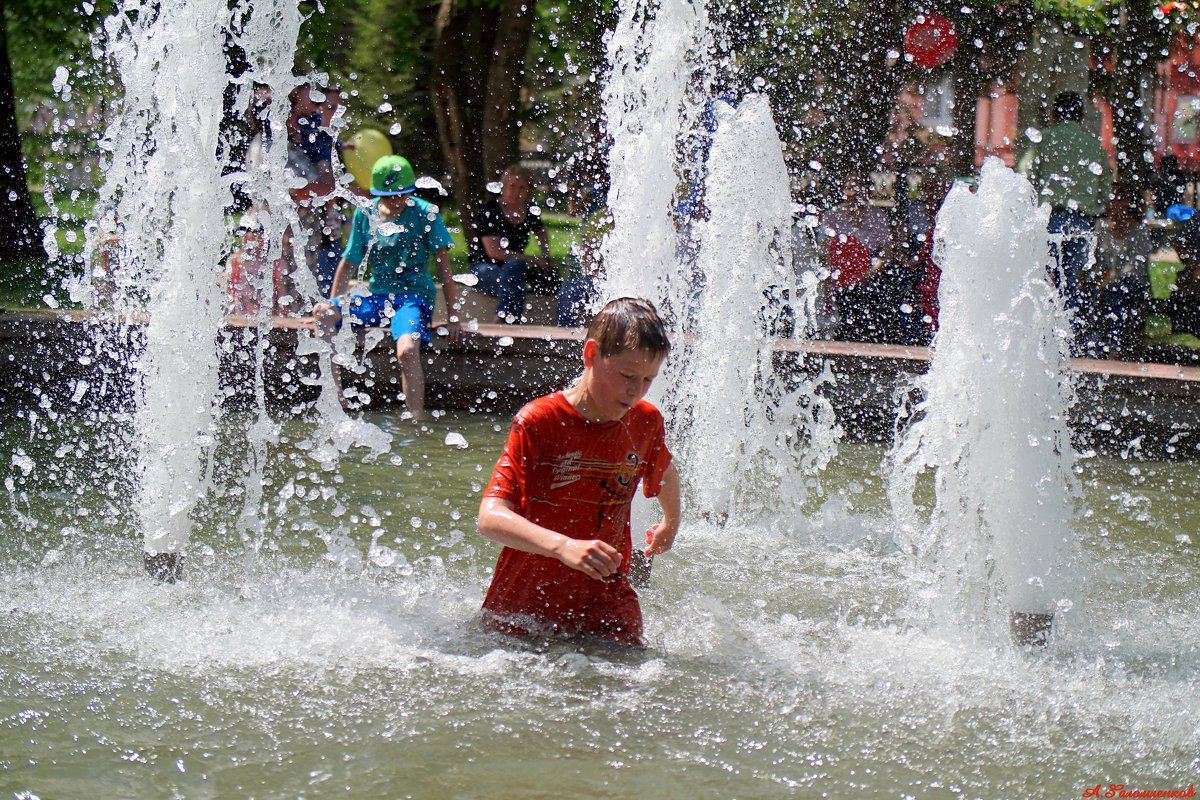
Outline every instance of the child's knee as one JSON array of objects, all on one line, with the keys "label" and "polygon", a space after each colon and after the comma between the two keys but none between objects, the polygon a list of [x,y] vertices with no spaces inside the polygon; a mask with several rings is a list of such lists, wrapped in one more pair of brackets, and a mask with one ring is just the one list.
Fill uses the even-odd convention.
[{"label": "child's knee", "polygon": [[417,362],[420,354],[421,336],[419,333],[403,333],[396,341],[396,354],[399,361],[403,362]]}]

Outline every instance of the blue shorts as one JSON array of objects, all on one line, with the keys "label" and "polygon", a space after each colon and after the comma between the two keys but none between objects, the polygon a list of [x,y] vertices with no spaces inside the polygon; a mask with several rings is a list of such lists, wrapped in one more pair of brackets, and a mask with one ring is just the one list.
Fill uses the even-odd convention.
[{"label": "blue shorts", "polygon": [[404,335],[419,335],[423,344],[428,345],[431,341],[429,332],[432,316],[432,309],[425,296],[413,294],[368,294],[351,296],[349,309],[343,309],[339,298],[333,301],[353,325],[369,327],[383,327],[389,318],[392,337],[397,341]]}]

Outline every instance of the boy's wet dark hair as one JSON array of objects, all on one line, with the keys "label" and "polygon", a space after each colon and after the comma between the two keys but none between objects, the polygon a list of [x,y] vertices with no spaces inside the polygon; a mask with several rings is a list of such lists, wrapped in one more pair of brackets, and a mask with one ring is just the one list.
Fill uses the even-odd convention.
[{"label": "boy's wet dark hair", "polygon": [[587,330],[587,338],[596,340],[599,346],[600,354],[606,357],[627,351],[645,350],[657,357],[665,357],[671,348],[665,325],[653,304],[641,298],[623,297],[608,302],[593,318]]}]

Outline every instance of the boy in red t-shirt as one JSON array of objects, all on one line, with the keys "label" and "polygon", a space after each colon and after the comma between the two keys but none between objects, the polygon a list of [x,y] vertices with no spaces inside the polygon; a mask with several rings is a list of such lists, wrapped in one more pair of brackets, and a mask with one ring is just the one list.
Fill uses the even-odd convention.
[{"label": "boy in red t-shirt", "polygon": [[643,399],[670,349],[664,324],[651,302],[621,297],[604,306],[590,324],[583,350],[584,375],[571,388],[536,399],[519,410],[482,502],[477,523],[482,534],[504,545],[483,605],[488,625],[509,633],[589,633],[624,642],[642,644],[642,619],[637,596],[628,579],[631,558],[630,503],[640,481],[646,497],[659,497],[664,519],[647,530],[647,557],[670,550],[677,532],[680,514],[680,481],[666,446],[663,418],[658,409]]}]

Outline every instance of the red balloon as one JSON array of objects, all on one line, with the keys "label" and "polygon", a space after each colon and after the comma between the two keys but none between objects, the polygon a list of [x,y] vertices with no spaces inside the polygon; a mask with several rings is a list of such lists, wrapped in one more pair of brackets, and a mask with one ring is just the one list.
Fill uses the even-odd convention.
[{"label": "red balloon", "polygon": [[905,33],[905,51],[911,58],[912,62],[918,66],[928,68],[940,66],[948,61],[958,45],[958,35],[953,23],[946,17],[936,14],[922,14],[917,17],[917,21],[908,27]]}]

